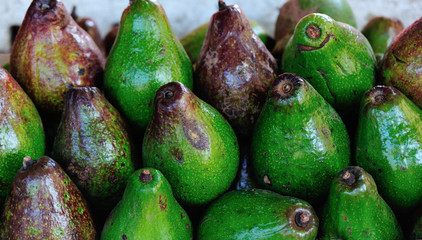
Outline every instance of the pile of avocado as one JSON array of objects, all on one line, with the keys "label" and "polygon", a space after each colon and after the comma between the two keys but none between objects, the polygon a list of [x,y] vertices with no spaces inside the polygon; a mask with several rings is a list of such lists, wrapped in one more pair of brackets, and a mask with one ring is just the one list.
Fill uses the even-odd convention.
[{"label": "pile of avocado", "polygon": [[209,21],[179,41],[173,32],[162,7],[156,0],[132,0],[122,14],[121,21],[107,36],[103,43],[89,34],[99,36],[78,18],[73,19],[60,0],[32,0],[12,47],[10,62],[0,73],[0,239],[245,239],[422,239],[422,40],[422,17],[405,29],[399,20],[380,16],[372,19],[361,31],[357,30],[354,15],[346,0],[289,0],[281,8],[273,39],[258,23],[248,20],[239,5],[228,5],[222,0],[218,0],[218,9]]}]

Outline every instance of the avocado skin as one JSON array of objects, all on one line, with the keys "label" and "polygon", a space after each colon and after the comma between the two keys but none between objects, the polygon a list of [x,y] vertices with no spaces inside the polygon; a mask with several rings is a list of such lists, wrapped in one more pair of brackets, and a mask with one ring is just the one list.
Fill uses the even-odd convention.
[{"label": "avocado skin", "polygon": [[[227,193],[220,197],[208,207],[200,223],[198,231],[198,239],[204,240],[231,239],[315,239],[319,224],[317,216],[309,203],[294,197],[284,196],[268,190],[258,189],[252,189],[248,190],[235,190]],[[294,217],[297,212],[304,209],[310,214],[310,221],[306,227],[301,228],[294,224]]]},{"label": "avocado skin", "polygon": [[29,239],[33,240],[50,239],[52,240],[61,239],[65,240],[96,239],[96,234],[92,218],[90,212],[81,192],[71,180],[57,162],[47,156],[43,156],[35,160],[34,164],[27,169],[21,168],[15,176],[10,193],[6,201],[5,209],[0,222],[0,239]]},{"label": "avocado skin", "polygon": [[[101,236],[101,240],[130,239],[173,239],[177,240],[192,239],[192,226],[188,215],[175,199],[172,194],[171,186],[164,176],[159,170],[151,168],[142,168],[133,173],[130,177],[123,196],[119,203],[115,207],[110,214],[104,226]],[[145,183],[140,180],[141,175],[144,170],[148,170],[152,177],[151,181]]]},{"label": "avocado skin", "polygon": [[420,71],[422,64],[422,58],[420,58],[422,50],[422,43],[421,39],[422,33],[422,17],[421,17],[403,30],[395,39],[394,41],[387,50],[380,63],[379,70],[380,80],[381,84],[395,87],[404,94],[421,109],[422,107],[422,72]]},{"label": "avocado skin", "polygon": [[1,115],[0,128],[0,200],[1,206],[10,189],[11,184],[15,175],[22,165],[22,159],[26,156],[37,158],[45,154],[45,136],[42,123],[38,112],[35,106],[29,97],[9,73],[5,69],[0,67],[0,97],[1,101],[0,108]]},{"label": "avocado skin", "polygon": [[85,195],[90,203],[95,203],[96,208],[101,208],[102,211],[111,210],[119,200],[129,177],[135,170],[132,159],[130,139],[126,130],[126,125],[118,111],[107,101],[98,88],[94,87],[77,87],[69,90],[66,95],[64,105],[64,109],[54,142],[53,151],[53,156],[64,168],[74,182]]},{"label": "avocado skin", "polygon": [[156,1],[150,0],[135,0],[125,9],[122,15],[118,34],[111,50],[105,67],[104,86],[105,95],[110,101],[131,123],[141,130],[145,130],[152,116],[154,96],[159,87],[169,82],[176,81],[181,82],[191,89],[193,88],[193,76],[191,63],[183,47],[171,29],[164,11],[160,4]]},{"label": "avocado skin", "polygon": [[[152,167],[161,171],[171,184],[175,197],[181,204],[192,206],[205,205],[222,194],[228,189],[235,178],[239,163],[239,148],[236,136],[230,125],[217,110],[197,97],[185,86],[178,82],[172,82],[161,87],[157,92],[154,104],[154,114],[145,133],[142,148],[142,159],[144,167]],[[173,97],[169,99],[165,98],[167,92],[173,92]]]},{"label": "avocado skin", "polygon": [[[422,202],[422,165],[420,161],[420,157],[422,153],[422,144],[420,140],[422,137],[422,111],[402,93],[394,87],[386,86],[376,86],[366,93],[365,97],[362,100],[359,119],[356,142],[356,163],[367,171],[373,176],[377,184],[380,193],[386,201],[394,210],[403,211],[407,211],[414,207],[419,206]],[[383,101],[376,102],[382,95]]]},{"label": "avocado skin", "polygon": [[13,44],[10,57],[10,72],[30,97],[39,110],[52,114],[60,116],[63,106],[64,95],[71,86],[94,86],[94,84],[101,84],[106,58],[94,41],[72,18],[61,1],[55,0],[33,0],[27,11]]},{"label": "avocado skin", "polygon": [[[372,49],[367,39],[357,30],[349,25],[335,21],[327,15],[321,14],[309,14],[298,23],[294,33],[288,42],[282,57],[283,72],[288,72],[297,74],[307,80],[336,110],[343,117],[356,115],[355,112],[358,107],[363,94],[372,87],[375,81],[375,74],[376,60]],[[311,24],[320,29],[320,35],[314,39],[308,36],[306,31]]]},{"label": "avocado skin", "polygon": [[[378,193],[376,184],[371,176],[363,169],[357,166],[351,166],[342,170],[331,183],[329,196],[327,201],[320,216],[320,220],[319,239],[323,240],[334,239],[345,239],[343,240],[354,239],[359,240],[364,239],[383,240],[387,239],[396,240],[403,239],[402,231],[392,210]],[[343,177],[347,171],[354,174],[357,182],[350,186],[344,182]]]},{"label": "avocado skin", "polygon": [[[277,77],[274,81],[269,95],[255,126],[251,144],[252,158],[252,163],[258,182],[265,188],[270,189],[279,193],[304,199],[314,205],[322,203],[328,195],[329,187],[328,183],[340,170],[349,165],[350,161],[350,142],[345,126],[338,114],[334,110],[307,81],[294,74],[285,73]],[[292,90],[285,96],[281,96],[284,83],[292,84]]]},{"label": "avocado skin", "polygon": [[371,45],[377,59],[377,62],[381,60],[389,46],[391,45],[395,38],[404,28],[402,22],[398,19],[380,16],[372,18],[362,30],[362,34],[366,37],[368,41]]},{"label": "avocado skin", "polygon": [[[201,25],[188,34],[180,40],[193,65],[196,64],[198,58],[203,44],[205,39],[208,27],[208,23],[206,23]],[[249,20],[251,27],[268,49],[272,49],[274,44],[274,40],[266,31],[263,27],[253,20]]]},{"label": "avocado skin", "polygon": [[337,21],[343,22],[352,26],[356,28],[357,26],[354,14],[350,6],[346,0],[288,0],[280,9],[279,14],[276,22],[275,29],[275,39],[277,42],[285,38],[289,38],[293,32],[296,25],[300,20],[300,19],[309,14],[314,13],[320,13],[325,14],[331,17]]}]

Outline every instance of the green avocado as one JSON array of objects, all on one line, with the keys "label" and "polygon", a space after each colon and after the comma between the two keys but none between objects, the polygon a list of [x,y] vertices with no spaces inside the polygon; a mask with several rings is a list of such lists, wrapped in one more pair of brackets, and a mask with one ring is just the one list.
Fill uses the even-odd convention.
[{"label": "green avocado", "polygon": [[158,90],[155,99],[153,116],[144,136],[142,151],[142,159],[145,167],[152,167],[161,171],[171,184],[176,198],[183,205],[195,206],[207,204],[227,190],[235,179],[239,163],[239,147],[235,133],[229,124],[218,111],[197,97],[185,86],[177,81],[165,85]]},{"label": "green avocado", "polygon": [[33,158],[37,158],[45,154],[45,136],[42,123],[38,112],[35,106],[29,97],[9,73],[5,69],[0,67],[0,109],[1,115],[0,128],[0,203],[2,203],[9,192],[13,179],[15,175],[22,165],[22,160],[25,156],[29,156]]},{"label": "green avocado", "polygon": [[169,82],[176,81],[181,82],[192,89],[193,85],[193,79],[192,66],[188,56],[177,38],[173,32],[169,24],[165,13],[158,1],[152,0],[134,0],[124,11],[121,18],[119,31],[106,63],[104,77],[104,91],[106,96],[121,113],[135,126],[141,130],[145,130],[152,116],[154,96],[159,87]]},{"label": "green avocado", "polygon": [[249,190],[236,190],[226,193],[211,204],[206,211],[204,216],[200,222],[198,233],[198,240],[205,240],[254,239],[291,239],[314,240],[316,236],[319,222],[317,216],[309,203],[294,197],[284,196],[268,190],[255,189]]},{"label": "green avocado", "polygon": [[354,111],[358,108],[361,99],[364,93],[372,87],[375,81],[375,75],[376,59],[370,44],[366,38],[357,30],[351,26],[340,22],[335,21],[327,15],[314,13],[310,14],[303,18],[298,23],[292,36],[288,42],[282,57],[282,62],[283,72],[287,72],[294,73],[309,81],[312,85],[336,110],[342,116],[346,116],[354,115]]},{"label": "green avocado", "polygon": [[372,18],[362,30],[362,34],[367,38],[372,47],[378,62],[381,60],[389,46],[391,45],[395,38],[403,29],[403,25],[401,21],[394,18],[384,17],[376,17]]},{"label": "green avocado", "polygon": [[135,170],[131,152],[131,146],[125,123],[117,110],[107,101],[98,88],[94,87],[77,87],[69,89],[64,100],[64,107],[62,116],[53,145],[53,156],[63,167],[78,187],[84,194],[89,202],[94,204],[96,209],[100,208],[102,212],[110,211],[120,199],[129,177]]},{"label": "green avocado", "polygon": [[321,240],[336,239],[348,240],[351,239],[361,240],[365,239],[378,240],[386,240],[384,239],[398,240],[403,239],[402,231],[392,210],[378,193],[376,184],[370,174],[360,167],[354,166],[343,169],[332,181],[328,199],[320,216],[320,224],[319,235]]},{"label": "green avocado", "polygon": [[144,168],[138,170],[134,173],[130,177],[123,196],[121,200],[112,211],[109,216],[102,231],[101,240],[134,239],[161,239],[188,240],[192,239],[192,229],[191,222],[188,215],[175,199],[172,193],[172,190],[169,183],[160,171],[152,168]]},{"label": "green avocado", "polygon": [[259,183],[264,187],[282,194],[300,198],[314,204],[323,202],[328,194],[329,187],[328,183],[340,170],[349,165],[350,161],[350,153],[349,138],[344,124],[336,112],[307,81],[294,74],[286,73],[277,77],[274,81],[269,95],[255,126],[253,134],[251,147],[252,155],[252,164]]},{"label": "green avocado", "polygon": [[[206,23],[201,25],[190,33],[184,37],[180,40],[190,59],[192,64],[196,64],[199,55],[206,36],[207,31],[208,27],[208,23]],[[270,36],[263,26],[254,21],[249,19],[249,23],[254,31],[269,50],[273,49],[274,42],[273,38]]]},{"label": "green avocado", "polygon": [[386,201],[394,210],[401,211],[406,211],[418,206],[422,203],[422,164],[421,160],[422,152],[422,111],[402,93],[394,87],[386,86],[376,86],[366,93],[365,97],[362,100],[359,118],[358,128],[356,138],[356,163],[370,173],[376,181],[380,193]]}]

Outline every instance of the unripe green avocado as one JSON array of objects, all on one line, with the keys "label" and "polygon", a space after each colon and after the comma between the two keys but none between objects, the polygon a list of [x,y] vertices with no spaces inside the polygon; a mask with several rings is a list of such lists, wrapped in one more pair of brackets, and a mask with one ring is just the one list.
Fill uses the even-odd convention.
[{"label": "unripe green avocado", "polygon": [[298,22],[294,32],[287,45],[283,54],[282,61],[283,72],[287,72],[294,73],[309,81],[312,85],[336,110],[339,114],[343,116],[355,111],[358,107],[363,94],[372,87],[375,81],[375,66],[376,62],[374,53],[367,39],[357,30],[351,26],[340,22],[335,21],[329,16],[322,14],[309,14]]},{"label": "unripe green avocado", "polygon": [[268,190],[255,189],[249,190],[235,190],[225,194],[212,203],[206,211],[200,223],[198,231],[198,240],[205,240],[252,239],[307,239],[311,240],[315,239],[318,228],[318,218],[311,205],[303,200],[288,196],[284,196]]},{"label": "unripe green avocado", "polygon": [[182,45],[173,32],[168,21],[165,12],[157,0],[134,0],[124,11],[122,15],[118,34],[111,50],[105,67],[104,86],[105,95],[127,119],[141,130],[145,130],[152,116],[154,96],[159,87],[169,82],[176,81],[182,82],[189,88],[193,88],[193,76],[191,63]]},{"label": "unripe green avocado", "polygon": [[152,168],[144,168],[138,170],[134,173],[130,177],[123,196],[121,200],[116,206],[110,214],[106,222],[101,235],[101,240],[115,240],[120,239],[127,240],[144,240],[163,239],[186,240],[192,239],[192,226],[188,215],[175,199],[172,193],[172,190],[169,183],[160,171]]},{"label": "unripe green avocado", "polygon": [[264,187],[285,195],[294,196],[308,201],[312,204],[323,202],[328,194],[329,187],[327,184],[340,170],[349,165],[350,161],[350,153],[349,138],[344,124],[339,116],[334,110],[307,81],[296,75],[286,73],[277,77],[274,81],[269,95],[255,126],[251,144],[252,158],[252,164],[259,183]]},{"label": "unripe green avocado", "polygon": [[22,159],[26,156],[30,156],[33,158],[37,158],[45,154],[45,136],[42,123],[38,112],[35,106],[29,97],[9,73],[5,69],[0,67],[0,110],[1,114],[0,129],[0,203],[2,203],[9,192],[11,184],[15,175],[22,165]]},{"label": "unripe green avocado", "polygon": [[340,239],[345,240],[353,239],[358,240],[368,239],[375,240],[398,240],[403,239],[402,231],[392,210],[378,193],[376,184],[370,174],[360,167],[352,166],[344,169],[332,180],[329,197],[323,209],[320,219],[321,224],[318,234],[322,240]]},{"label": "unripe green avocado", "polygon": [[177,81],[165,85],[158,90],[155,99],[153,116],[144,136],[142,152],[142,159],[145,167],[153,167],[161,171],[171,184],[176,198],[181,204],[194,206],[207,204],[227,190],[235,178],[239,163],[239,147],[235,133],[229,124],[218,111],[197,97],[185,86]]},{"label": "unripe green avocado", "polygon": [[362,100],[359,118],[358,129],[356,137],[356,163],[370,173],[374,178],[377,184],[380,193],[389,205],[395,210],[402,211],[406,211],[418,206],[422,203],[422,164],[421,160],[422,152],[422,111],[402,93],[394,87],[384,86],[376,86],[366,93]]}]

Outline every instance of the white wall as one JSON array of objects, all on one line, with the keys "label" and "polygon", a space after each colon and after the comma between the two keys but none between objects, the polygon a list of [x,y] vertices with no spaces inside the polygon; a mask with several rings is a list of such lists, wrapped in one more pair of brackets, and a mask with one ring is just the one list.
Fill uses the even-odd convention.
[{"label": "white wall", "polygon": [[[417,19],[422,16],[422,0],[347,0],[354,11],[358,24],[358,28],[361,29],[371,17],[379,15],[395,17],[399,19],[407,26]],[[169,19],[174,30],[179,37],[182,37],[198,26],[208,21],[213,13],[217,10],[217,6],[218,0],[159,0],[166,11]],[[122,11],[128,4],[130,0],[62,0],[70,12],[73,5],[77,5],[78,15],[82,17],[87,16],[92,17],[97,23],[103,36],[108,32],[112,24],[119,21]],[[0,41],[0,52],[6,52],[10,51],[10,43],[9,45],[10,34],[9,27],[12,25],[19,25],[22,21],[31,0],[0,0]],[[237,3],[244,11],[247,17],[252,19],[262,24],[272,33],[278,13],[278,8],[287,0],[226,0],[227,4]]]}]

